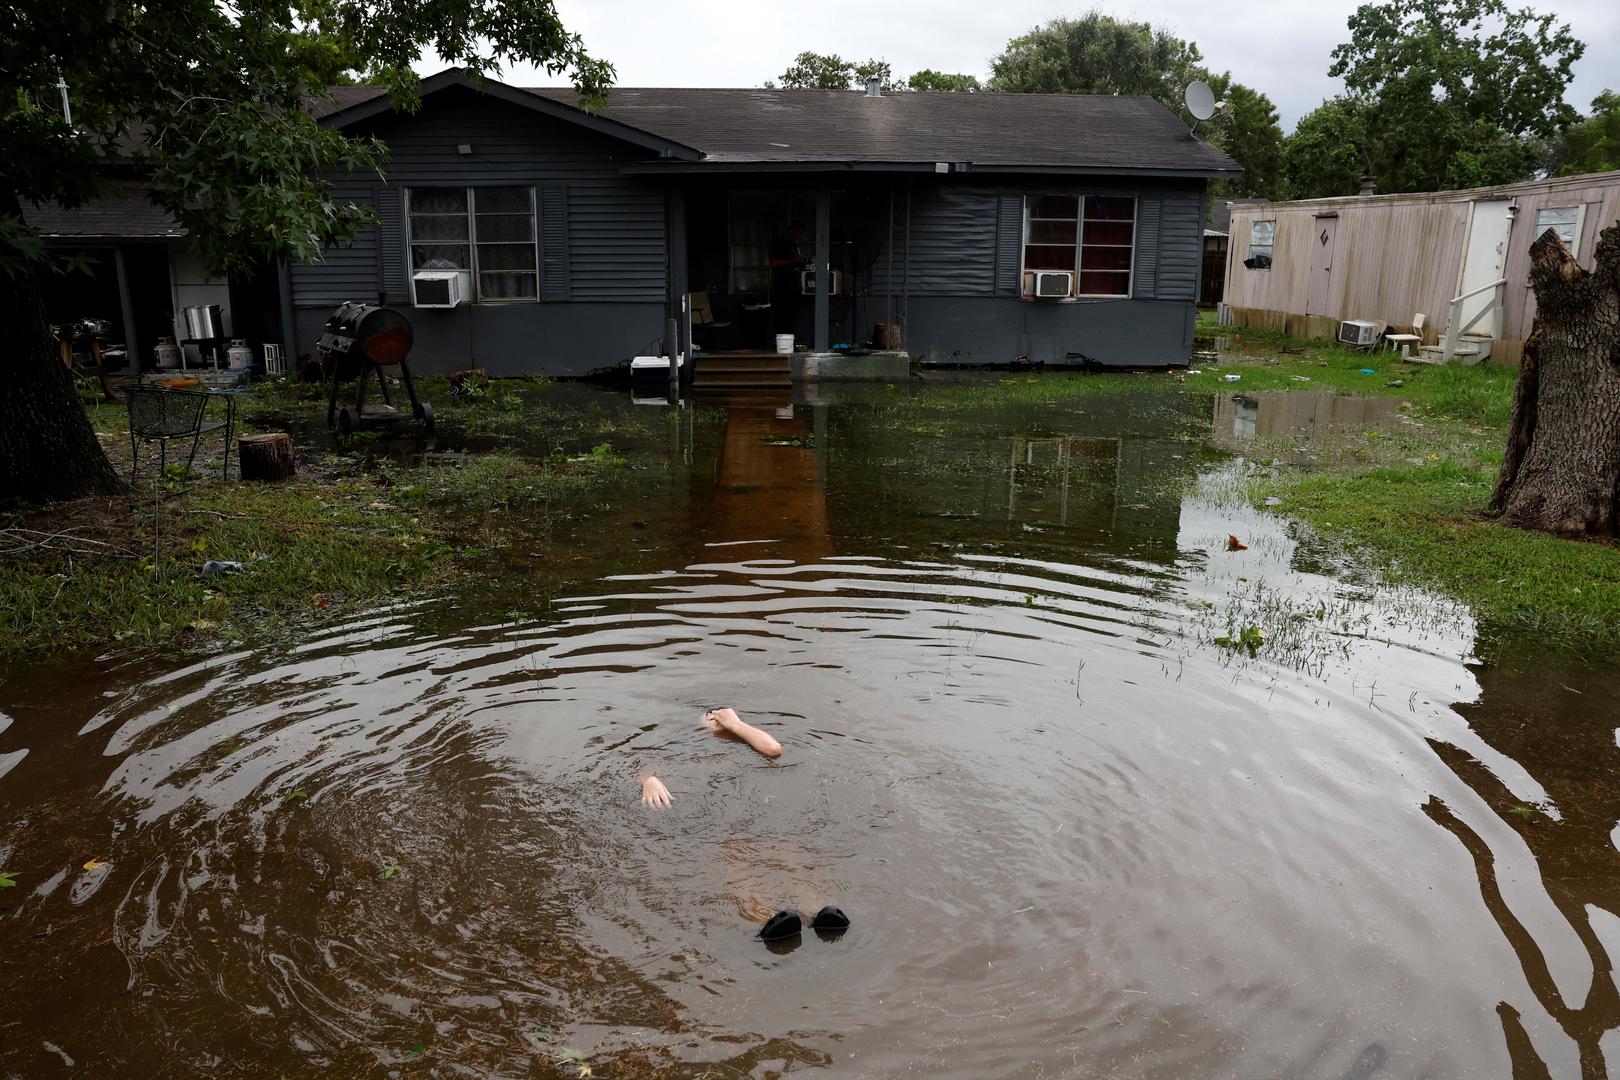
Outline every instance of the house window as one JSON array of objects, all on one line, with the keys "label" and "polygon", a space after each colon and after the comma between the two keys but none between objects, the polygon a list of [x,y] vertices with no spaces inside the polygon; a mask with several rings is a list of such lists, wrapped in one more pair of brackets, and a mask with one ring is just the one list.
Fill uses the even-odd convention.
[{"label": "house window", "polygon": [[1272,263],[1276,223],[1274,219],[1252,221],[1250,229],[1248,257],[1243,261],[1246,268],[1270,270]]},{"label": "house window", "polygon": [[[1110,297],[1130,295],[1134,253],[1135,199],[1130,197],[1044,195],[1027,198],[1023,266],[1023,295],[1036,296],[1036,275],[1046,270],[1071,274],[1069,296]],[[1039,295],[1050,297],[1049,285]]]},{"label": "house window", "polygon": [[414,188],[407,191],[410,271],[451,270],[462,272],[465,295],[477,303],[538,299],[538,259],[533,188],[526,187],[474,187],[470,188]]},{"label": "house window", "polygon": [[1570,207],[1553,207],[1538,209],[1536,214],[1535,229],[1535,237],[1539,237],[1549,228],[1555,231],[1572,256],[1576,255],[1579,237],[1582,209],[1581,205]]}]

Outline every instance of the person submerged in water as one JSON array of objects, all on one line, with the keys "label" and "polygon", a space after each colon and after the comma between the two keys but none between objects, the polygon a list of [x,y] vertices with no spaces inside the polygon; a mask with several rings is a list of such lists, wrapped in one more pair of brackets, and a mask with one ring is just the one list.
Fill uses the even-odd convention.
[{"label": "person submerged in water", "polygon": [[[718,736],[740,740],[765,757],[774,759],[780,756],[782,748],[778,741],[768,733],[743,721],[732,708],[722,707],[708,712],[701,719],[702,726]],[[667,787],[659,777],[649,771],[641,780],[643,806],[662,809],[671,807],[673,800]]]}]

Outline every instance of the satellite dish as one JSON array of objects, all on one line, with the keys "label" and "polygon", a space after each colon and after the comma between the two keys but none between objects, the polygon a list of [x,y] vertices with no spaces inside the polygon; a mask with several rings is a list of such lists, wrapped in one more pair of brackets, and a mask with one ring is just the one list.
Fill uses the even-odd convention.
[{"label": "satellite dish", "polygon": [[1214,115],[1217,108],[1216,98],[1210,86],[1199,79],[1189,84],[1184,93],[1184,103],[1189,113],[1198,121],[1206,121]]}]

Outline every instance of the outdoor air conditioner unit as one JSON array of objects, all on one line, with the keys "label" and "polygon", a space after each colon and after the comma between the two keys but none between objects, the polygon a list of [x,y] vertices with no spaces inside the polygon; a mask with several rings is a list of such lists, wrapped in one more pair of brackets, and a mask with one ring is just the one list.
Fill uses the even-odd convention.
[{"label": "outdoor air conditioner unit", "polygon": [[[839,270],[828,270],[829,286],[829,295],[844,295],[844,283],[843,272]],[[816,273],[812,270],[801,271],[801,294],[806,295],[814,295],[816,290]]]},{"label": "outdoor air conditioner unit", "polygon": [[419,271],[412,275],[412,293],[414,306],[421,308],[453,308],[463,301],[460,271]]},{"label": "outdoor air conditioner unit", "polygon": [[1074,273],[1069,271],[1035,271],[1034,276],[1034,297],[1046,299],[1066,299],[1073,295]]},{"label": "outdoor air conditioner unit", "polygon": [[1340,323],[1338,334],[1339,341],[1353,347],[1370,347],[1375,345],[1382,328],[1380,323],[1362,320],[1348,320]]}]

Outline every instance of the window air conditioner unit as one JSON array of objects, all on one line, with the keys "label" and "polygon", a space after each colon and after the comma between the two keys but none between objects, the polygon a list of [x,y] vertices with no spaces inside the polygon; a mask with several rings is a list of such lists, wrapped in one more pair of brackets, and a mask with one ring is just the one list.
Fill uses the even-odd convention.
[{"label": "window air conditioner unit", "polygon": [[413,306],[420,308],[453,308],[463,301],[461,281],[463,275],[458,271],[419,271],[412,275],[412,286]]},{"label": "window air conditioner unit", "polygon": [[[839,270],[828,270],[829,286],[829,295],[844,295],[844,283],[843,272]],[[812,270],[801,271],[801,294],[806,295],[814,295],[816,290],[816,273]]]},{"label": "window air conditioner unit", "polygon": [[1369,347],[1375,344],[1382,328],[1380,323],[1362,320],[1348,320],[1340,323],[1338,334],[1339,341],[1353,347]]},{"label": "window air conditioner unit", "polygon": [[1075,274],[1068,271],[1035,271],[1034,276],[1034,294],[1035,298],[1055,299],[1072,297]]}]

